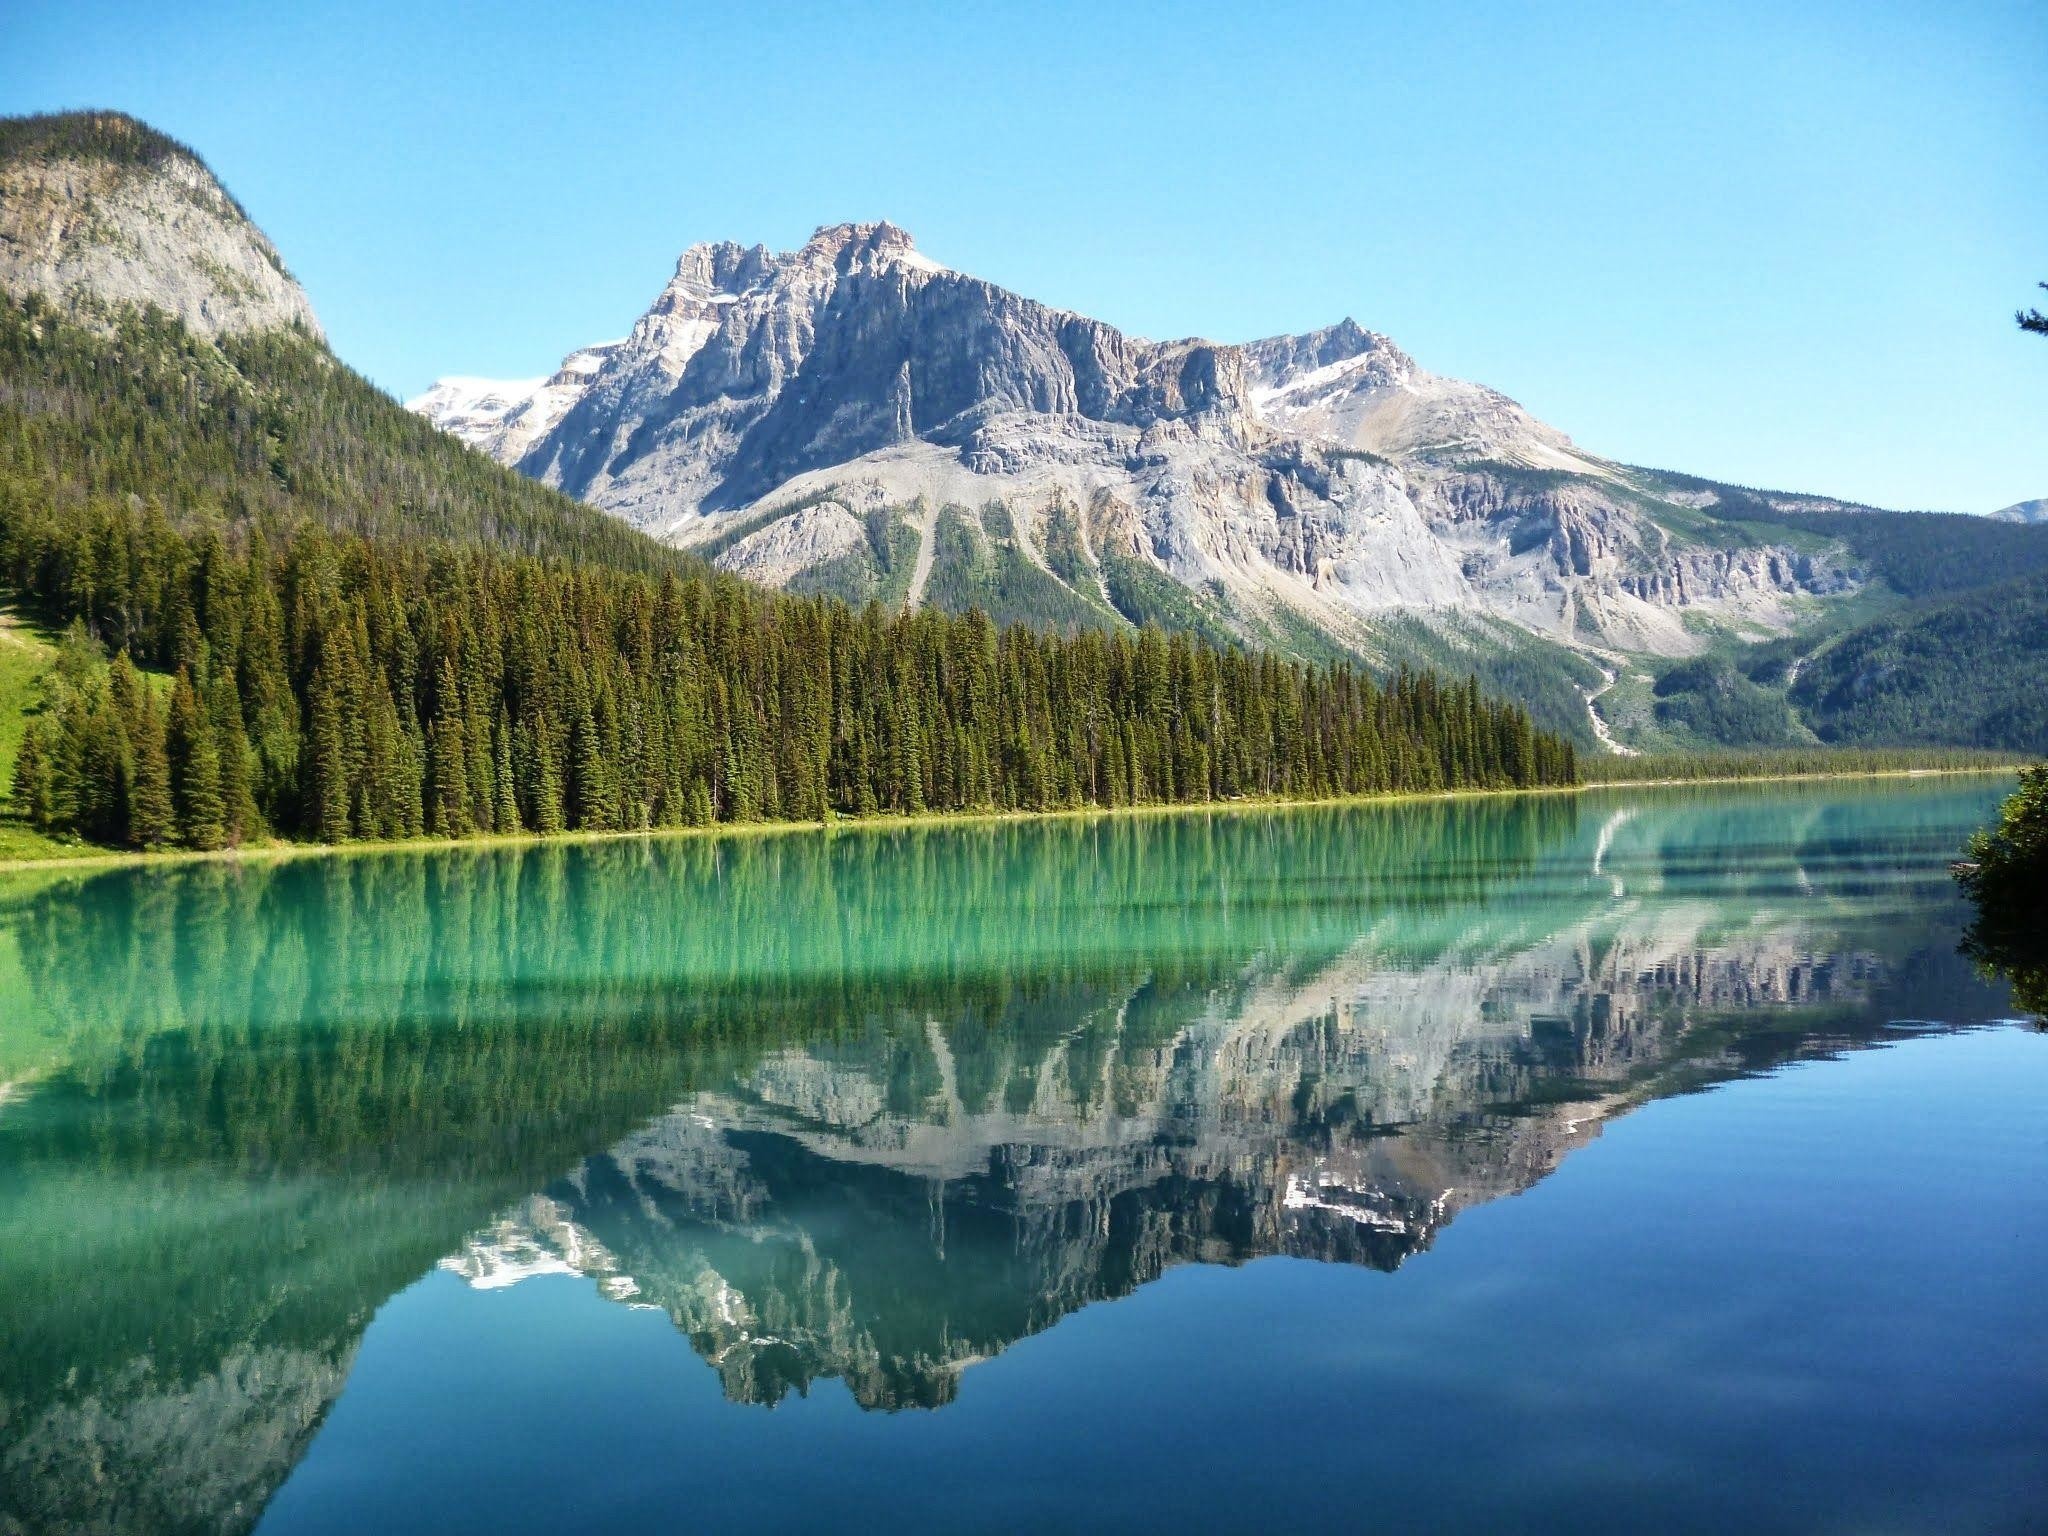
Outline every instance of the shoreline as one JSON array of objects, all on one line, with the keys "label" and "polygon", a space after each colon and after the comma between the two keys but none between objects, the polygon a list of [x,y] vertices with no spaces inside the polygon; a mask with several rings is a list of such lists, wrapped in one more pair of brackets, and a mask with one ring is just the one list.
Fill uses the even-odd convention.
[{"label": "shoreline", "polygon": [[811,832],[882,832],[917,828],[1153,815],[1163,816],[1382,805],[1513,797],[1572,795],[1617,790],[1999,775],[2015,774],[2024,763],[1953,767],[1840,770],[1768,774],[1621,780],[1523,788],[1473,788],[1304,799],[1276,797],[1111,807],[1089,805],[1042,811],[971,811],[836,817],[829,821],[779,821],[605,831],[491,833],[458,838],[425,837],[335,844],[280,842],[217,850],[119,850],[81,846],[77,853],[59,852],[46,857],[0,858],[0,875],[217,863],[282,862],[296,859],[404,852],[421,853],[705,837],[772,836]]}]

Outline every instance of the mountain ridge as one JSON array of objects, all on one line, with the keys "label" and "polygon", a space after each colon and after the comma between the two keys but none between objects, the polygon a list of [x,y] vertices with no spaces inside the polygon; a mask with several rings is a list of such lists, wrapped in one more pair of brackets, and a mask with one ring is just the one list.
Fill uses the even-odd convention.
[{"label": "mountain ridge", "polygon": [[[1438,375],[1358,320],[1242,343],[1142,338],[943,266],[895,224],[826,224],[794,251],[726,243],[694,244],[626,338],[576,350],[541,381],[444,380],[410,405],[506,463],[754,581],[903,608],[934,600],[1052,626],[1151,622],[1297,655],[1469,671],[1522,693],[1549,728],[1571,731],[1583,745],[1688,746],[1711,741],[1725,707],[1670,696],[1720,674],[1721,658],[1815,647],[1894,608],[1892,514],[1830,496],[1761,491],[1596,456],[1495,389]],[[1788,696],[1759,715],[1765,740],[1810,744],[1817,735]]]},{"label": "mountain ridge", "polygon": [[[1500,612],[1522,627],[1569,641],[1585,617],[1573,587],[1603,556],[1619,568],[1590,595],[1594,628],[1629,649],[1682,656],[1697,648],[1668,610],[1704,602],[1771,623],[1774,600],[1853,581],[1795,557],[1699,561],[1617,518],[1641,474],[1591,455],[1496,391],[1429,373],[1387,338],[1346,320],[1318,331],[1233,345],[1195,337],[1154,343],[942,267],[887,221],[822,227],[800,249],[778,255],[729,244],[691,246],[666,288],[624,341],[580,349],[540,385],[445,381],[411,404],[524,471],[686,547],[720,538],[745,516],[830,498],[857,517],[891,505],[1066,501],[1086,512],[1083,543],[1099,532],[1186,587],[1222,586],[1251,620],[1278,607],[1354,648],[1371,648],[1364,617],[1389,611]],[[1518,524],[1484,550],[1459,534],[1506,511]],[[1571,476],[1585,484],[1521,487],[1500,483],[1496,470]],[[1550,572],[1521,557],[1547,542]]]}]

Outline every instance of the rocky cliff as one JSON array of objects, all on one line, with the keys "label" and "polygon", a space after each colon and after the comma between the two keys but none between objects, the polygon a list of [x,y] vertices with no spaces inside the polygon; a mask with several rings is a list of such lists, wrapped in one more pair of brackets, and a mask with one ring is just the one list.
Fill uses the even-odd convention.
[{"label": "rocky cliff", "polygon": [[1787,629],[1807,599],[1855,590],[1862,574],[1840,551],[1702,532],[1701,496],[1588,453],[1497,391],[1430,373],[1388,339],[1352,322],[1244,345],[1144,340],[939,265],[894,225],[821,227],[799,250],[694,245],[626,339],[574,352],[552,376],[514,383],[448,378],[412,405],[477,446],[664,539],[703,548],[727,567],[768,583],[911,604],[969,595],[1001,616],[1057,621],[1165,619],[1299,652],[1322,644],[1388,659],[1388,622],[1412,618],[1470,650],[1469,620],[1508,624],[1489,643],[1514,647],[1516,634],[1594,652],[1689,655],[1719,630],[1758,636]]},{"label": "rocky cliff", "polygon": [[0,127],[0,291],[19,300],[34,294],[88,321],[109,318],[125,306],[163,309],[201,337],[292,328],[320,336],[312,306],[270,243],[193,153],[132,118],[113,113],[79,113],[11,120]]}]

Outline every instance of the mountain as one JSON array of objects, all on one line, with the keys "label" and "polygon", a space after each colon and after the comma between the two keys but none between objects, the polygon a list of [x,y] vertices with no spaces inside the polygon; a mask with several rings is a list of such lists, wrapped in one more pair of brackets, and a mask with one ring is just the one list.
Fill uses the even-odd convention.
[{"label": "mountain", "polygon": [[[1144,340],[939,265],[890,223],[825,226],[795,252],[719,243],[693,246],[626,338],[577,350],[551,376],[515,382],[446,378],[411,405],[501,461],[755,581],[899,607],[980,605],[998,617],[1067,626],[1152,621],[1293,652],[1472,670],[1584,744],[1620,735],[1648,747],[1731,740],[1660,683],[1697,658],[1741,654],[1757,642],[1827,636],[1893,605],[1858,537],[1792,528],[1787,515],[1891,517],[1835,498],[1760,492],[1602,459],[1495,390],[1431,373],[1387,338],[1353,323],[1245,344]],[[1781,694],[1763,740],[1812,741],[1816,735]]]},{"label": "mountain", "polygon": [[2025,524],[2039,524],[2048,523],[2048,497],[2018,502],[1991,514],[1993,518],[2001,521]]},{"label": "mountain", "polygon": [[[1151,343],[937,265],[884,222],[823,228],[797,252],[696,245],[626,339],[575,352],[552,377],[518,384],[446,379],[413,406],[521,470],[677,544],[711,547],[728,568],[787,580],[859,552],[864,518],[899,508],[921,546],[906,601],[926,596],[942,508],[958,508],[978,545],[994,533],[1103,618],[1143,616],[1118,594],[1113,565],[1126,560],[1170,578],[1223,629],[1257,639],[1285,638],[1302,623],[1348,647],[1371,649],[1376,615],[1489,613],[1556,640],[1594,639],[1664,655],[1695,650],[1682,609],[1743,622],[1781,623],[1794,596],[1854,587],[1855,573],[1788,546],[1699,550],[1642,515],[1637,483],[1494,391],[1428,373],[1391,342],[1352,323],[1237,348],[1198,340]],[[995,530],[977,510],[994,501],[1009,508],[1009,531]]]},{"label": "mountain", "polygon": [[[1146,623],[1302,657],[1469,673],[1578,745],[1654,749],[1872,739],[1858,689],[1832,686],[1825,659],[1868,627],[1918,623],[1949,652],[1942,670],[1880,664],[1896,705],[1869,719],[1914,722],[1912,740],[2042,750],[2024,695],[2040,681],[2031,655],[2008,644],[2033,599],[2001,585],[2048,572],[2048,527],[1882,512],[1827,498],[1760,491],[1603,460],[1495,391],[1430,373],[1387,339],[1353,323],[1245,345],[1144,341],[938,265],[889,224],[831,226],[797,251],[695,246],[628,336],[573,352],[551,376],[512,384],[446,379],[407,412],[336,359],[273,246],[190,150],[118,113],[77,113],[0,122],[0,436],[17,450],[0,467],[0,496],[68,518],[88,507],[154,508],[183,530],[225,523],[470,545],[655,574],[720,568],[792,593],[959,611],[1068,631]],[[1975,678],[1971,709],[1957,712],[1936,676]],[[1985,619],[1952,631],[1937,604]]]},{"label": "mountain", "polygon": [[[1026,810],[1576,781],[1572,747],[1474,688],[1407,676],[1383,688],[1349,664],[1303,667],[1158,632],[1037,634],[957,611],[873,617],[837,601],[764,592],[472,451],[343,367],[286,301],[231,310],[216,251],[269,248],[193,156],[126,119],[93,115],[15,125],[5,173],[22,184],[99,188],[146,212],[199,188],[208,219],[138,248],[105,217],[59,217],[9,201],[0,219],[16,248],[41,250],[0,304],[0,580],[44,636],[78,632],[2,676],[7,803],[37,855],[72,837],[109,847],[217,849],[279,835],[324,840],[657,827],[890,813]],[[164,303],[179,303],[215,330],[197,331]]]},{"label": "mountain", "polygon": [[444,540],[588,558],[635,569],[674,569],[690,563],[585,506],[463,450],[341,363],[327,347],[310,302],[267,238],[192,151],[132,118],[104,111],[0,120],[0,442],[21,448],[0,466],[0,489],[17,483],[31,502],[67,507],[106,497],[157,505],[180,523],[224,513],[281,529],[309,520],[346,532]]},{"label": "mountain", "polygon": [[0,120],[0,290],[18,298],[35,292],[73,312],[102,318],[119,305],[153,305],[202,337],[293,329],[317,339],[322,335],[310,302],[269,242],[190,150],[146,125],[120,114],[93,112]]}]

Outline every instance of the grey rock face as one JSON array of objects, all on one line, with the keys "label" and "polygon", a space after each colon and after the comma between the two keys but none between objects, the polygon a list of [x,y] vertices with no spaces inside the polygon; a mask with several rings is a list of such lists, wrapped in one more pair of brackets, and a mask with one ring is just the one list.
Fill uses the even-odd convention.
[{"label": "grey rock face", "polygon": [[[182,151],[170,151],[153,162],[137,162],[82,149],[51,148],[0,158],[0,290],[17,299],[35,294],[91,321],[124,306],[160,308],[203,337],[300,327],[317,338],[321,333],[310,303],[266,237],[246,217],[203,164]],[[111,115],[99,121],[112,138],[149,132],[139,125]]]},{"label": "grey rock face", "polygon": [[[747,507],[796,476],[841,465],[915,439],[968,450],[984,425],[1006,415],[1069,416],[1134,425],[1242,404],[1246,390],[1236,351],[1193,342],[1167,347],[1131,342],[1107,325],[1052,309],[928,262],[901,230],[885,223],[821,228],[801,250],[779,255],[723,243],[686,250],[673,278],[627,338],[608,353],[555,425],[518,453],[520,468],[663,532],[685,536],[688,515]],[[450,409],[424,398],[417,405],[440,417]]]},{"label": "grey rock face", "polygon": [[[756,525],[720,561],[779,585],[852,549],[847,520],[824,528],[815,507],[1007,506],[1022,555],[1055,579],[1044,550],[1050,508],[1074,509],[1088,561],[1133,560],[1192,590],[1253,639],[1306,629],[1369,652],[1377,618],[1404,613],[1495,618],[1565,643],[1684,655],[1703,643],[1688,615],[1768,630],[1786,624],[1792,600],[1853,585],[1853,573],[1786,549],[1713,550],[1690,546],[1661,525],[1636,474],[1587,453],[1496,391],[1429,373],[1389,340],[1352,322],[1238,346],[1199,340],[1149,342],[937,265],[892,224],[824,227],[793,253],[725,244],[693,246],[626,340],[577,353],[545,384],[447,380],[413,406],[522,470],[678,544],[702,543],[784,508],[804,522],[772,537]],[[1103,574],[1075,579],[1071,560],[1062,581],[1088,602],[1108,598]]]}]

